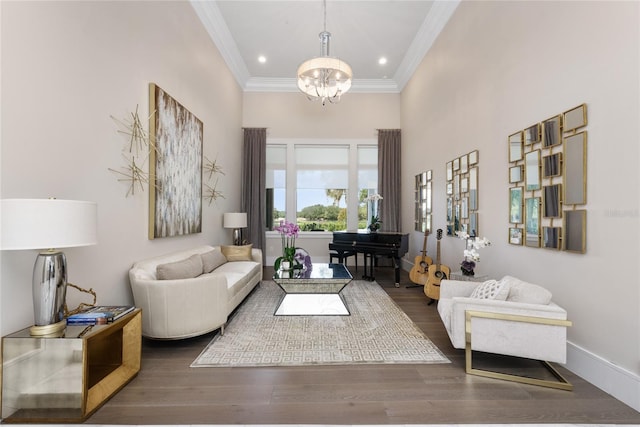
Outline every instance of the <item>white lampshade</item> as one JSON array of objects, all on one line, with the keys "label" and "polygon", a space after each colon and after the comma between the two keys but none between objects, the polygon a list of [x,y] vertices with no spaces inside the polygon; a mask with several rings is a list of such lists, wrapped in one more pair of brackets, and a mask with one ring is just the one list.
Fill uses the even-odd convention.
[{"label": "white lampshade", "polygon": [[223,224],[224,228],[243,228],[247,227],[247,213],[241,213],[235,212],[233,213],[224,213],[223,218]]},{"label": "white lampshade", "polygon": [[15,250],[61,248],[92,245],[97,244],[97,206],[96,202],[50,199],[2,199],[0,214],[1,218],[0,239],[0,250]]}]

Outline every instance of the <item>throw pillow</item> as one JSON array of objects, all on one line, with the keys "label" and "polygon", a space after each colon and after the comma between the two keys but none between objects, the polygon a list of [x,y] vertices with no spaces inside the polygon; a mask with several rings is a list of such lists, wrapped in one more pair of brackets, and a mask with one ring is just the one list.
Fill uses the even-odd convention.
[{"label": "throw pillow", "polygon": [[481,284],[476,287],[470,296],[470,298],[483,299],[487,299],[505,301],[509,293],[509,284],[499,282],[495,280],[487,280]]},{"label": "throw pillow", "polygon": [[236,261],[252,261],[252,244],[247,245],[239,246],[221,246],[222,254],[226,257],[227,261],[231,262]]},{"label": "throw pillow", "polygon": [[225,264],[227,262],[227,258],[223,255],[221,251],[217,249],[212,250],[205,253],[201,254],[203,265],[203,272],[208,273],[212,271],[221,265]]},{"label": "throw pillow", "polygon": [[509,293],[507,301],[536,304],[548,305],[551,301],[552,297],[552,293],[543,287],[538,285],[526,282],[511,276],[506,276],[501,279],[501,282],[509,284]]},{"label": "throw pillow", "polygon": [[202,258],[200,254],[195,254],[184,260],[163,264],[159,264],[156,268],[156,275],[158,280],[172,280],[192,278],[196,277],[202,274],[203,268]]}]

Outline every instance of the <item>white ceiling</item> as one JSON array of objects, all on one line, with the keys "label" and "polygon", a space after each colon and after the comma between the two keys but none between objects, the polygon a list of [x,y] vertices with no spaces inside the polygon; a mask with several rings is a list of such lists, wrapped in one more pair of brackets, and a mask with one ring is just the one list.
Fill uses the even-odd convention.
[{"label": "white ceiling", "polygon": [[[244,91],[297,91],[295,77],[298,66],[306,60],[319,55],[321,46],[318,35],[323,29],[323,0],[190,0],[193,7]],[[458,0],[327,0],[326,15],[326,30],[331,33],[330,56],[338,57],[352,66],[354,77],[351,92],[400,92],[458,5]],[[388,60],[384,66],[377,62],[382,56]],[[266,58],[265,64],[257,61],[261,54]]]}]

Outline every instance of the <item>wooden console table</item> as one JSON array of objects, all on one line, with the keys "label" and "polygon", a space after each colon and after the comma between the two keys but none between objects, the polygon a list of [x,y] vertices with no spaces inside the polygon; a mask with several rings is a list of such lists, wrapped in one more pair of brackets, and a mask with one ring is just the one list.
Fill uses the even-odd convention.
[{"label": "wooden console table", "polygon": [[110,324],[89,326],[84,325],[67,326],[62,336],[54,337],[31,337],[27,328],[2,338],[2,423],[72,423],[84,421],[105,402],[129,382],[140,371],[141,349],[141,310],[137,309]]}]

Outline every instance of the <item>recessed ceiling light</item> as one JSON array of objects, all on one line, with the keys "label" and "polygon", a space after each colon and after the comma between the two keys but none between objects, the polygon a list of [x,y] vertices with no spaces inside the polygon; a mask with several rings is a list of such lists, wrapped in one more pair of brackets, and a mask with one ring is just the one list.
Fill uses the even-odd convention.
[{"label": "recessed ceiling light", "polygon": [[387,62],[387,58],[385,57],[380,57],[378,61],[379,64],[381,65],[385,65]]},{"label": "recessed ceiling light", "polygon": [[261,63],[266,63],[267,59],[264,55],[260,55],[258,58],[258,61]]}]

